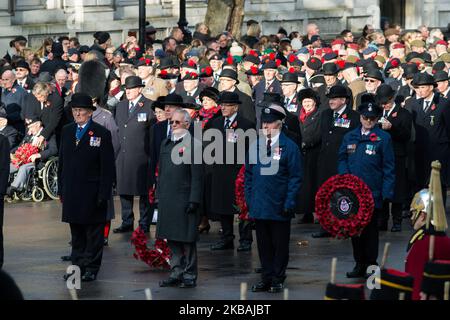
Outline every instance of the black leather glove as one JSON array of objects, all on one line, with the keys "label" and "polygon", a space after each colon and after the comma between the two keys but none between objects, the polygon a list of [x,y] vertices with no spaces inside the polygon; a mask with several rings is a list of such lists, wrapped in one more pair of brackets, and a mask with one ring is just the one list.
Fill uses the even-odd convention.
[{"label": "black leather glove", "polygon": [[186,209],[186,213],[188,214],[192,214],[196,213],[197,210],[199,206],[199,204],[197,203],[190,202],[187,208]]},{"label": "black leather glove", "polygon": [[295,214],[295,210],[292,208],[287,208],[289,209],[284,209],[281,215],[286,218],[294,217]]},{"label": "black leather glove", "polygon": [[103,208],[107,207],[107,200],[99,199],[97,199],[97,208]]}]

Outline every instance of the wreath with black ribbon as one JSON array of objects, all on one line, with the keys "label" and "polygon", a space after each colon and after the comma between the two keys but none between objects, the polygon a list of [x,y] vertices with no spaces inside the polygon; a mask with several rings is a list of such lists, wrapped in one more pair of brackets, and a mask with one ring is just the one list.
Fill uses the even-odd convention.
[{"label": "wreath with black ribbon", "polygon": [[374,209],[374,202],[371,190],[361,179],[356,176],[348,174],[336,175],[330,178],[321,186],[316,195],[315,202],[315,211],[319,222],[323,228],[337,238],[342,239],[360,235],[363,230],[370,222]]}]

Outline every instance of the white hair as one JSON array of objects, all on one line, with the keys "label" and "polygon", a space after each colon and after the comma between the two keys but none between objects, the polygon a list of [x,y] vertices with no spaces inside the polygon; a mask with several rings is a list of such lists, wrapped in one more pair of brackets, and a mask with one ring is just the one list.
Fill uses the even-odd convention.
[{"label": "white hair", "polygon": [[186,123],[190,123],[191,121],[191,117],[188,112],[189,111],[187,111],[183,109],[178,109],[176,110],[175,110],[173,114],[177,114],[177,113],[182,115],[184,120]]}]

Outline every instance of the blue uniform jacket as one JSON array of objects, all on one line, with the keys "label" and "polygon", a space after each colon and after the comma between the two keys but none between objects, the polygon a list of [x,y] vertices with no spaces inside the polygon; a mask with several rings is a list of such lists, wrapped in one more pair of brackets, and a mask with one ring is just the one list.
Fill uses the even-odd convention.
[{"label": "blue uniform jacket", "polygon": [[[245,176],[245,196],[249,211],[250,217],[257,219],[270,220],[287,221],[294,217],[284,217],[280,214],[286,209],[292,209],[296,207],[296,201],[302,180],[302,160],[300,151],[297,145],[283,133],[280,133],[279,141],[272,146],[271,155],[271,162],[268,161],[267,152],[264,139],[260,143],[260,139],[253,143],[250,147],[246,165]],[[264,170],[268,170],[271,165],[274,170],[264,172]]]},{"label": "blue uniform jacket", "polygon": [[362,136],[361,131],[361,126],[349,132],[344,136],[343,141],[339,150],[338,165],[338,174],[352,174],[359,177],[368,185],[372,192],[376,208],[381,208],[384,199],[392,199],[394,194],[395,174],[395,162],[392,141],[390,135],[382,130],[377,126],[370,131],[369,135]]}]

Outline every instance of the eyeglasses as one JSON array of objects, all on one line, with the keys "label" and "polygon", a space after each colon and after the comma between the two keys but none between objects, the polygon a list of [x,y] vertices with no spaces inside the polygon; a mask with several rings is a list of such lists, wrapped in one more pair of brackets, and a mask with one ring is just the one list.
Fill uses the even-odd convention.
[{"label": "eyeglasses", "polygon": [[186,122],[187,121],[172,120],[171,121],[170,119],[169,124],[172,125],[174,124],[179,125]]},{"label": "eyeglasses", "polygon": [[362,116],[363,120],[368,121],[375,122],[377,118],[378,117],[372,117]]},{"label": "eyeglasses", "polygon": [[365,79],[364,81],[366,82],[375,83],[376,81],[377,80],[369,79]]}]

